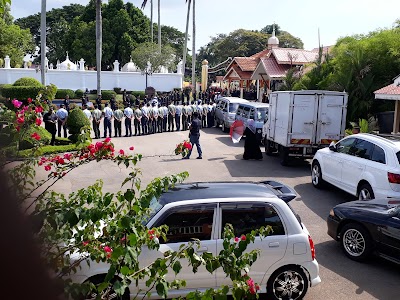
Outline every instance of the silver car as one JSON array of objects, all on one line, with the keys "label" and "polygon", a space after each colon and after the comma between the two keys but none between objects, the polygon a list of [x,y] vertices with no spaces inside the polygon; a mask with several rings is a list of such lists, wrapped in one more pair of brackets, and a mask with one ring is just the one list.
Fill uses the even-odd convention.
[{"label": "silver car", "polygon": [[235,116],[240,103],[246,103],[250,102],[242,98],[232,97],[224,97],[220,98],[216,108],[215,117],[215,126],[218,127],[221,125],[222,132],[227,132],[235,120]]}]

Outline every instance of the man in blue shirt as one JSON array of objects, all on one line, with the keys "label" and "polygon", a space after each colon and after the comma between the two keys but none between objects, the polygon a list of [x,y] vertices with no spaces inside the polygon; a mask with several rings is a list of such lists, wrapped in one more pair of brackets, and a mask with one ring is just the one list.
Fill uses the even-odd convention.
[{"label": "man in blue shirt", "polygon": [[104,114],[104,138],[108,137],[107,136],[107,128],[109,132],[109,137],[111,138],[112,133],[111,126],[111,121],[113,117],[113,112],[109,106],[108,107],[108,103],[109,102],[105,103]]},{"label": "man in blue shirt", "polygon": [[176,130],[179,131],[180,131],[180,123],[182,112],[182,106],[180,105],[175,105],[175,120]]},{"label": "man in blue shirt", "polygon": [[62,129],[64,133],[64,138],[68,137],[67,136],[67,127],[66,123],[67,123],[68,112],[65,108],[65,105],[61,103],[60,107],[61,108],[57,110],[56,114],[58,121],[58,137],[61,137],[61,133]]}]

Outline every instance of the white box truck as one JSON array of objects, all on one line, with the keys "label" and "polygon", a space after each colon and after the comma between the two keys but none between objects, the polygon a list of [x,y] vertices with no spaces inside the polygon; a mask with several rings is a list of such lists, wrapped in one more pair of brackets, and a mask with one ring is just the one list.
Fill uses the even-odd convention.
[{"label": "white box truck", "polygon": [[337,141],[343,137],[345,133],[346,120],[348,96],[347,92],[341,92],[321,90],[304,90],[300,91],[282,91],[272,92],[269,96],[269,107],[268,120],[263,128],[263,141],[267,155],[271,155],[275,152],[279,153],[282,165],[287,165],[291,157],[312,158],[316,151],[321,148],[328,146],[333,141]]}]

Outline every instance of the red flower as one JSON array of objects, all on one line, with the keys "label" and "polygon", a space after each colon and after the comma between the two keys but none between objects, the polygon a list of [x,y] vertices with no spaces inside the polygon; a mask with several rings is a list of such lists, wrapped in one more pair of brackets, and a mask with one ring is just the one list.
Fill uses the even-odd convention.
[{"label": "red flower", "polygon": [[108,136],[104,141],[104,143],[109,143],[111,140],[110,136],[109,138]]},{"label": "red flower", "polygon": [[89,243],[89,241],[85,241],[81,244],[83,244],[83,246],[87,246]]},{"label": "red flower", "polygon": [[242,235],[241,238],[242,241],[246,241],[246,236],[244,235]]},{"label": "red flower", "polygon": [[36,125],[39,126],[40,126],[42,122],[41,119],[37,118],[36,121]]},{"label": "red flower", "polygon": [[132,151],[134,150],[134,146],[132,146],[128,149]]},{"label": "red flower", "polygon": [[19,108],[22,104],[22,102],[21,102],[16,99],[15,99],[11,101],[15,108]]},{"label": "red flower", "polygon": [[39,134],[35,132],[35,133],[32,134],[31,137],[32,138],[38,141],[41,139],[40,135]]},{"label": "red flower", "polygon": [[20,126],[16,126],[15,128],[18,133],[20,130]]},{"label": "red flower", "polygon": [[43,112],[43,108],[39,106],[40,107],[35,107],[35,112],[38,113],[42,113]]},{"label": "red flower", "polygon": [[58,158],[56,162],[58,162],[56,163],[61,165],[65,164],[65,162],[63,158],[59,157]]},{"label": "red flower", "polygon": [[27,99],[28,103],[32,103],[32,99],[30,98]]},{"label": "red flower", "polygon": [[43,168],[47,171],[50,171],[51,169],[51,165],[47,165]]},{"label": "red flower", "polygon": [[238,243],[239,242],[239,238],[237,237],[235,237],[234,240],[234,242]]},{"label": "red flower", "polygon": [[112,253],[113,249],[112,251],[111,247],[107,246],[104,246],[103,249],[106,253]]},{"label": "red flower", "polygon": [[125,153],[123,149],[120,149],[119,152],[119,154],[124,155]]},{"label": "red flower", "polygon": [[64,159],[69,160],[71,160],[72,156],[73,155],[69,153],[65,153],[64,155]]},{"label": "red flower", "polygon": [[122,242],[126,241],[126,236],[125,236],[121,238],[120,241]]},{"label": "red flower", "polygon": [[95,144],[95,148],[98,150],[102,148],[103,147],[103,143],[102,142],[98,142]]},{"label": "red flower", "polygon": [[22,117],[18,117],[17,119],[17,123],[19,124],[23,124],[24,122],[25,121],[23,115]]}]

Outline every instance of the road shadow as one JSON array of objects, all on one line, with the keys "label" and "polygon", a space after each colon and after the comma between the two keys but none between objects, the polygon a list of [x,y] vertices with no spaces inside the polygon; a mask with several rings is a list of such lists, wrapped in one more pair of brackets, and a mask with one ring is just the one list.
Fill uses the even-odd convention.
[{"label": "road shadow", "polygon": [[294,201],[301,201],[312,211],[323,219],[326,219],[328,215],[331,208],[341,203],[356,200],[353,196],[341,190],[329,185],[323,189],[318,189],[314,187],[311,182],[311,176],[310,177],[310,182],[294,186],[295,191],[297,192],[298,196]]},{"label": "road shadow", "polygon": [[310,174],[310,169],[309,164],[302,164],[296,167],[285,167],[281,166],[279,161],[274,158],[264,156],[263,160],[244,160],[242,154],[240,154],[235,156],[235,160],[225,160],[223,161],[227,169],[232,177],[261,177],[266,178],[283,177],[290,178],[301,177],[306,176]]},{"label": "road shadow", "polygon": [[201,131],[210,135],[224,135],[228,134],[228,135],[230,134],[222,132],[221,128],[212,127],[208,128],[208,127],[206,128],[202,128]]},{"label": "road shadow", "polygon": [[357,294],[367,293],[373,296],[377,299],[399,299],[400,266],[377,257],[372,257],[368,262],[360,263],[353,261],[346,257],[341,248],[339,243],[333,240],[320,243],[315,245],[316,251],[316,256],[319,264],[330,270],[341,277],[345,278],[353,283],[358,287],[355,292]]},{"label": "road shadow", "polygon": [[244,139],[243,137],[239,143],[234,143],[229,135],[225,136],[215,137],[217,138],[215,139],[226,145],[230,147],[237,147],[245,149],[244,148]]}]

